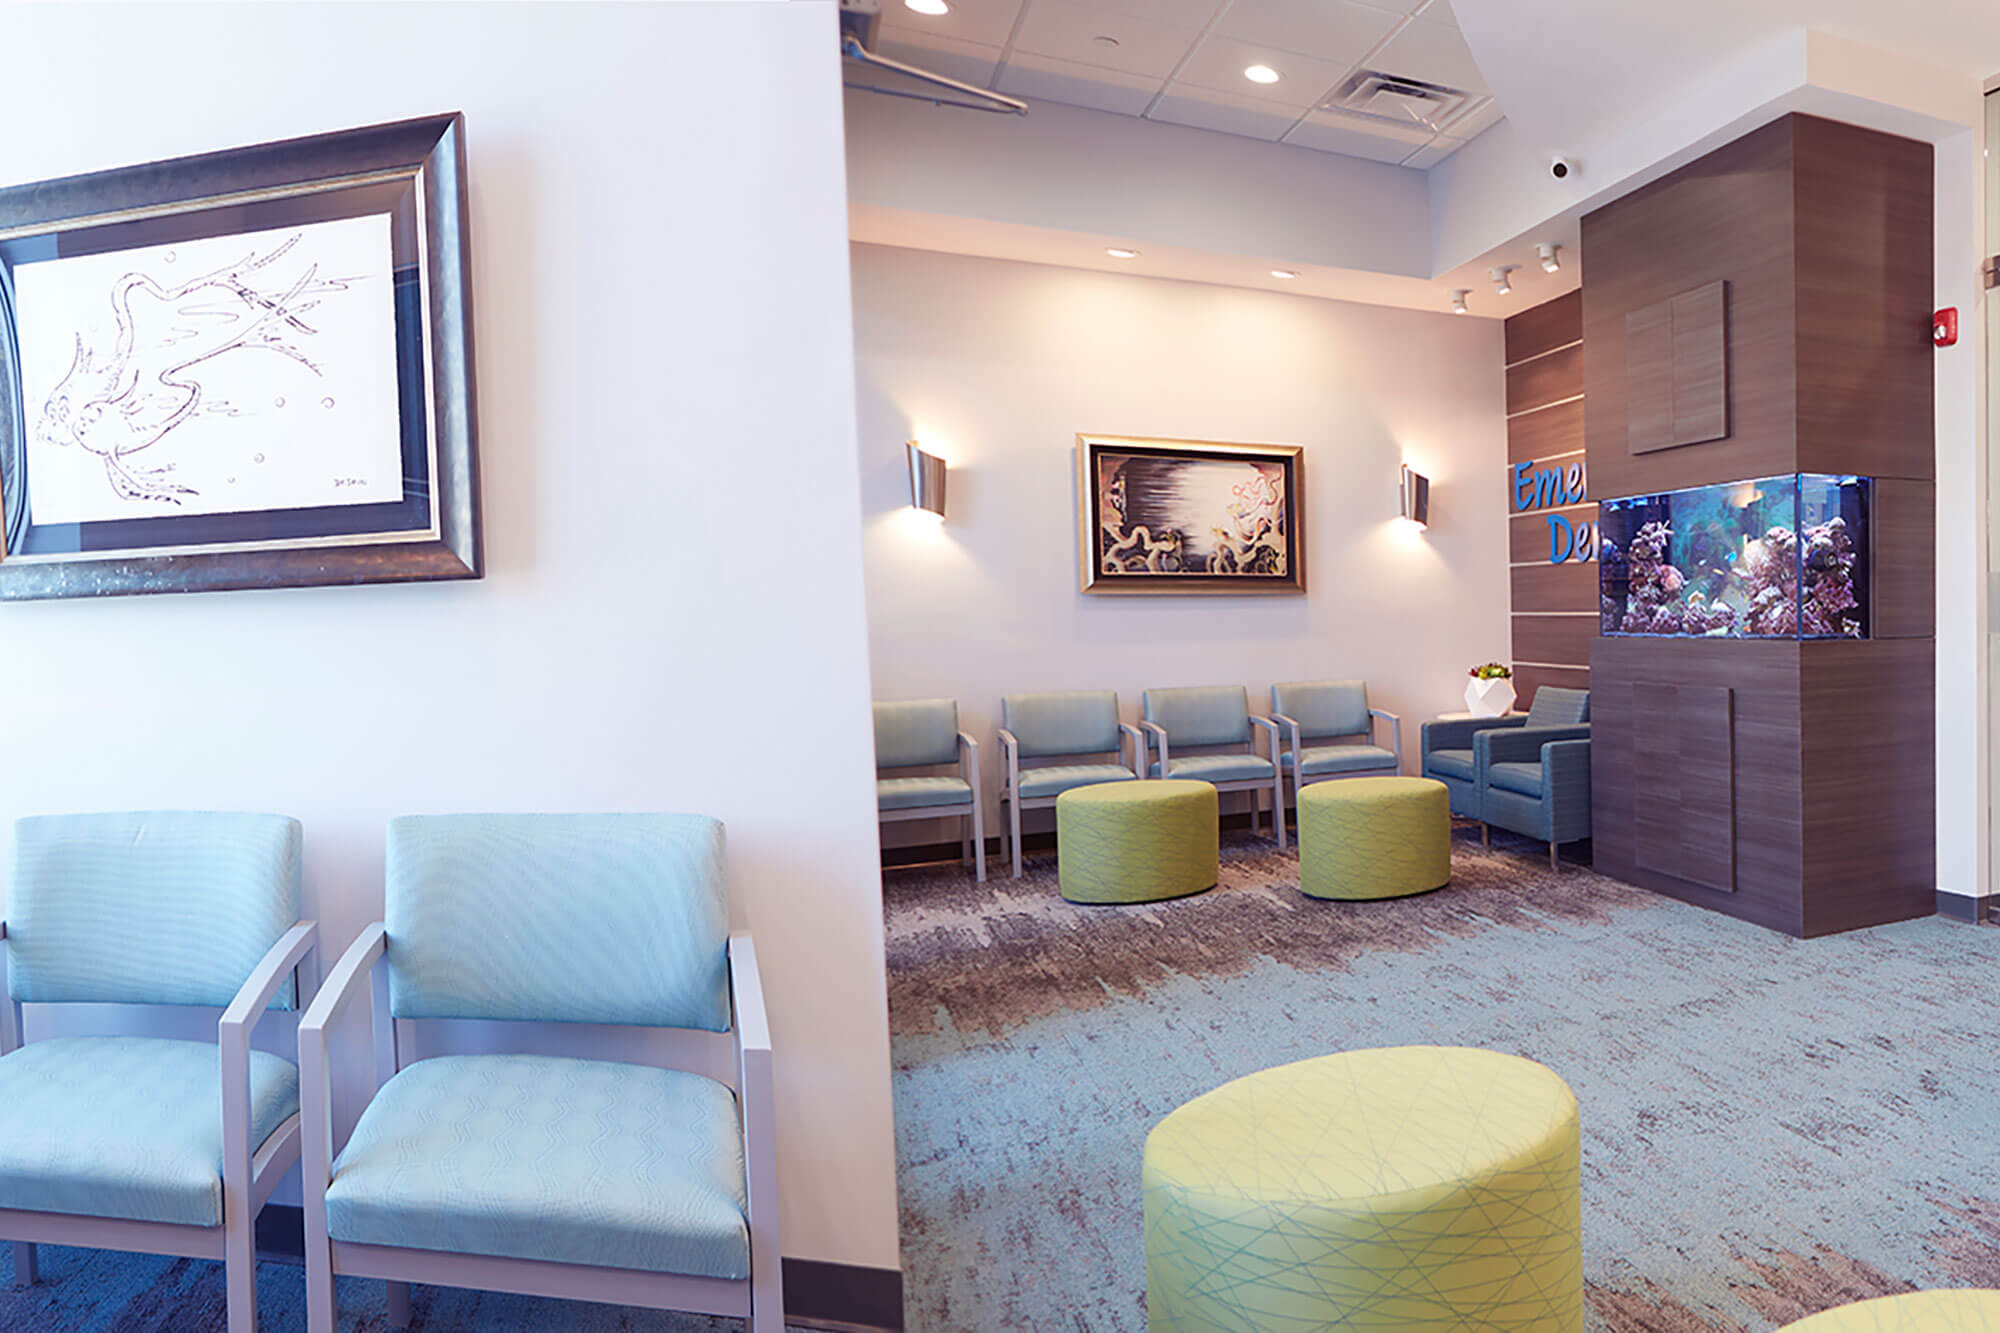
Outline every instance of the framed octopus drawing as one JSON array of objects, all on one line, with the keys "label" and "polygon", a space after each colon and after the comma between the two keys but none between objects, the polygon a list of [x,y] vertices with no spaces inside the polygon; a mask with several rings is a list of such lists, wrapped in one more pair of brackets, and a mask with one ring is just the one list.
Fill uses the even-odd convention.
[{"label": "framed octopus drawing", "polygon": [[1200,594],[1304,593],[1303,459],[1300,447],[1081,434],[1077,436],[1079,539],[1082,591],[1089,593]]},{"label": "framed octopus drawing", "polygon": [[0,598],[15,599],[479,577],[481,573],[462,116],[444,115],[0,189]]}]

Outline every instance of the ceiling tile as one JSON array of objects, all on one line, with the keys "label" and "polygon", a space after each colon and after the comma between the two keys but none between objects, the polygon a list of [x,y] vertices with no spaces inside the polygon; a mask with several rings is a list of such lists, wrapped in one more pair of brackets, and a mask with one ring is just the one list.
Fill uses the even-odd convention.
[{"label": "ceiling tile", "polygon": [[1299,112],[1267,102],[1199,88],[1183,87],[1176,84],[1161,98],[1148,115],[1151,119],[1276,142],[1295,122]]},{"label": "ceiling tile", "polygon": [[1400,20],[1397,14],[1344,0],[1236,0],[1214,32],[1220,36],[1351,66],[1377,45]]},{"label": "ceiling tile", "polygon": [[[1189,9],[1162,4],[1157,11],[1096,0],[1040,0],[1030,4],[1013,42],[1016,51],[1165,79],[1204,31],[1214,9],[1207,4]],[[1097,41],[1100,36],[1115,39],[1116,46]]]},{"label": "ceiling tile", "polygon": [[1448,131],[1452,136],[1469,141],[1504,118],[1504,111],[1495,99],[1487,98],[1466,111],[1447,126]]},{"label": "ceiling tile", "polygon": [[1403,165],[1419,169],[1427,169],[1440,163],[1464,145],[1467,140],[1445,135],[1439,135],[1403,161]]},{"label": "ceiling tile", "polygon": [[[937,36],[1004,47],[1025,0],[951,0],[948,13],[940,16],[920,15],[908,9],[902,0],[882,0],[881,40],[890,40],[890,29],[912,30]],[[897,37],[906,44],[913,44],[908,37]]]},{"label": "ceiling tile", "polygon": [[1369,63],[1381,71],[1483,95],[1488,89],[1462,36],[1455,27],[1429,21],[1418,21],[1407,25]]},{"label": "ceiling tile", "polygon": [[[881,55],[961,81],[985,86],[990,81],[998,63],[1002,48],[957,40],[933,34],[916,34],[922,38],[921,43],[907,43],[902,39],[911,35],[905,30],[884,29],[878,35],[875,51]],[[882,77],[893,80],[899,76],[885,72]]]},{"label": "ceiling tile", "polygon": [[1135,116],[1142,114],[1162,85],[1161,78],[1089,66],[1016,50],[1002,69],[994,85],[998,90],[1015,95],[1065,103],[1071,105]]},{"label": "ceiling tile", "polygon": [[1414,151],[1427,145],[1434,136],[1422,127],[1401,127],[1389,122],[1339,112],[1315,111],[1283,140],[1289,144],[1392,163],[1401,163]]},{"label": "ceiling tile", "polygon": [[[1323,61],[1275,48],[1213,36],[1201,44],[1182,67],[1176,81],[1252,100],[1304,108],[1314,105],[1348,70],[1348,62]],[[1244,77],[1244,69],[1257,64],[1267,64],[1282,76],[1278,83],[1260,86]]]}]

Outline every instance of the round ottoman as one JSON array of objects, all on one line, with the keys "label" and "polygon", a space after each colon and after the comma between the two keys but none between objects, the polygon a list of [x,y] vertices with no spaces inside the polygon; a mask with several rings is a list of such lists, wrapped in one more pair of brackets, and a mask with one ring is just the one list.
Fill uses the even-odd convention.
[{"label": "round ottoman", "polygon": [[1219,878],[1218,792],[1210,783],[1186,780],[1138,780],[1075,788],[1061,793],[1056,800],[1059,881],[1062,896],[1073,902],[1095,904],[1146,902],[1188,895],[1213,888]]},{"label": "round ottoman", "polygon": [[1351,1329],[1563,1333],[1582,1329],[1578,1119],[1575,1098],[1559,1076],[1531,1061],[1482,1049],[1403,1047],[1336,1054],[1270,1069],[1231,1082],[1169,1113],[1151,1132],[1144,1147],[1143,1192],[1149,1328],[1176,1332]]},{"label": "round ottoman", "polygon": [[1297,794],[1297,813],[1301,892],[1314,898],[1346,900],[1382,899],[1431,891],[1445,886],[1451,875],[1449,790],[1440,782],[1416,777],[1371,777],[1326,781],[1305,786]]},{"label": "round ottoman", "polygon": [[1869,1300],[1830,1310],[1784,1326],[1780,1333],[1942,1333],[1989,1333],[2000,1328],[2000,1291],[1963,1289],[1919,1292]]}]

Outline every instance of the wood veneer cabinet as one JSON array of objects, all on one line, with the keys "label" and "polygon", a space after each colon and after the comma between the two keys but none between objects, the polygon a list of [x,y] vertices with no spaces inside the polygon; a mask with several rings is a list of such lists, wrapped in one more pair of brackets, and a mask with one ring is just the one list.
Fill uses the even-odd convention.
[{"label": "wood veneer cabinet", "polygon": [[[1869,536],[1872,638],[1859,642],[1597,636],[1591,645],[1594,847],[1597,868],[1618,878],[1795,935],[1811,937],[1935,912],[1933,414],[1929,319],[1932,284],[1932,151],[1930,145],[1814,117],[1792,114],[1584,217],[1581,249],[1590,269],[1582,300],[1586,451],[1593,492],[1600,500],[1800,472],[1875,477]],[[1649,312],[1721,283],[1724,408],[1683,435],[1724,427],[1718,439],[1663,445],[1661,346]],[[1711,343],[1693,375],[1681,370],[1683,395],[1713,373]]]}]

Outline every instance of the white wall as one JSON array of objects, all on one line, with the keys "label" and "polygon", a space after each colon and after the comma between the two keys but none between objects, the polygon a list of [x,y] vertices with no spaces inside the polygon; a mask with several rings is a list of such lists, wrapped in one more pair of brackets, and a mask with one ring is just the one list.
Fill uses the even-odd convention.
[{"label": "white wall", "polygon": [[[1257,711],[1268,711],[1271,682],[1351,676],[1368,680],[1373,704],[1403,714],[1406,761],[1413,765],[1420,721],[1460,707],[1466,668],[1509,653],[1502,324],[1495,322],[1143,278],[863,245],[852,251],[871,657],[877,698],[956,696],[967,728],[983,740],[989,786],[997,785],[999,697],[1017,690],[1115,688],[1129,720],[1148,686],[1244,683]],[[1303,597],[1107,597],[1079,593],[1073,450],[1076,431],[1304,445],[1309,593]],[[950,460],[950,515],[942,525],[908,509],[902,445],[913,437]],[[1398,519],[1398,465],[1405,459],[1433,478],[1433,523],[1427,534]]]},{"label": "white wall", "polygon": [[10,183],[452,109],[467,113],[487,578],[476,583],[157,597],[0,606],[10,696],[0,813],[177,806],[274,809],[304,820],[308,904],[337,950],[380,913],[383,821],[395,813],[460,809],[671,809],[709,812],[727,821],[735,915],[759,937],[777,1046],[785,1251],[798,1257],[895,1267],[898,1248],[854,449],[839,90],[833,2],[447,6],[13,7],[0,18],[10,59],[0,87],[0,181]]}]

